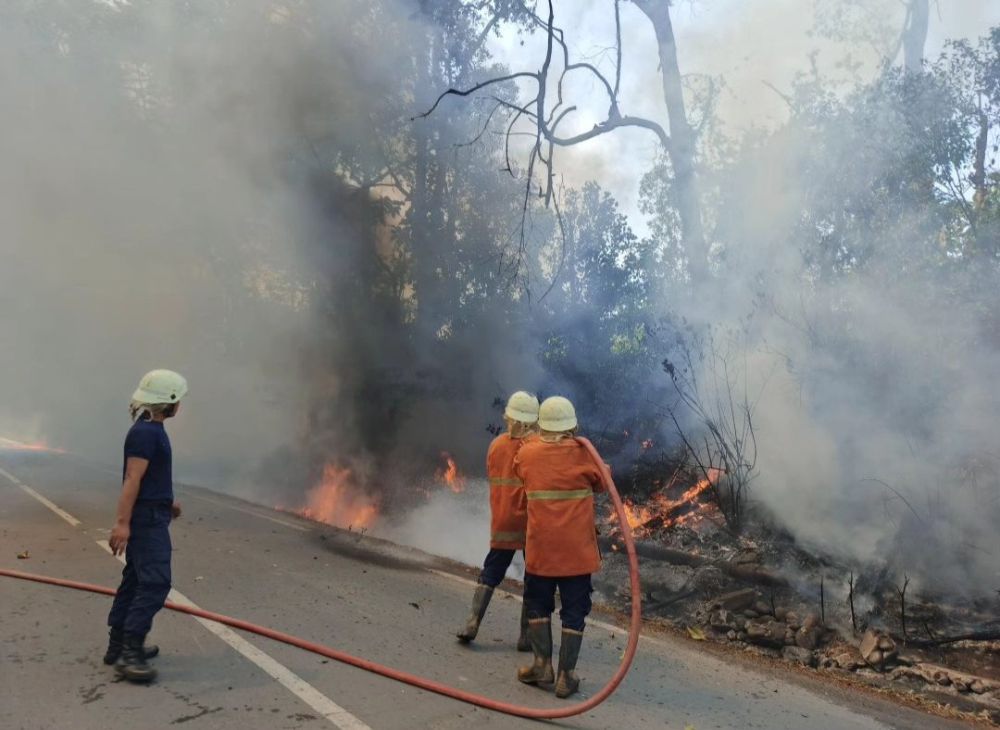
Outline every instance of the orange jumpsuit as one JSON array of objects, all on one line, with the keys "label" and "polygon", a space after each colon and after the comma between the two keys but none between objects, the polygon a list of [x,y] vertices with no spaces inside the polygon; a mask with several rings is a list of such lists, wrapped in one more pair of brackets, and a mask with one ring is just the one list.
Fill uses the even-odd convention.
[{"label": "orange jumpsuit", "polygon": [[604,491],[601,472],[583,445],[573,438],[564,438],[554,443],[534,438],[524,444],[515,458],[514,473],[523,481],[527,502],[526,572],[537,576],[552,577],[578,576],[598,572],[601,562],[596,537],[593,493]]},{"label": "orange jumpsuit", "polygon": [[490,486],[491,528],[490,547],[494,549],[515,550],[523,550],[525,546],[527,519],[527,506],[524,489],[521,480],[514,472],[515,457],[526,442],[524,438],[512,438],[507,432],[493,439],[487,454],[487,474]]}]

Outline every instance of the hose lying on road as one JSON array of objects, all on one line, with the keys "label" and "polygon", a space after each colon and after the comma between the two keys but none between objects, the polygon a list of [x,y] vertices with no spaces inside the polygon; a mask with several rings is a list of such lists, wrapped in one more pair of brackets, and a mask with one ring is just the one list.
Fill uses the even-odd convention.
[{"label": "hose lying on road", "polygon": [[[498,712],[533,719],[553,719],[569,717],[589,711],[607,699],[621,683],[627,673],[635,655],[641,626],[641,595],[635,546],[620,497],[611,478],[610,472],[593,447],[587,439],[578,439],[597,462],[614,505],[629,561],[631,596],[631,616],[627,644],[621,663],[613,676],[599,691],[583,702],[555,708],[534,708],[500,701],[481,695],[445,685],[435,681],[393,668],[279,631],[221,614],[168,601],[166,608],[210,620],[272,639],[432,692]],[[0,568],[0,576],[20,579],[113,596],[116,590],[102,586]]]}]

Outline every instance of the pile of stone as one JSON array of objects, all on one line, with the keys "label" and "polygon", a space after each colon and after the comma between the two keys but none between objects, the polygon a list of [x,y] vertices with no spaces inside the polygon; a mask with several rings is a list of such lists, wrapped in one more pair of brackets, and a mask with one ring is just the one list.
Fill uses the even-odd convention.
[{"label": "pile of stone", "polygon": [[829,640],[832,635],[823,625],[818,613],[803,614],[765,601],[762,595],[754,589],[748,588],[720,595],[700,608],[695,616],[696,620],[708,626],[715,632],[734,642],[741,642],[768,650],[775,655],[779,654],[788,660],[812,667],[817,666],[817,648]]}]

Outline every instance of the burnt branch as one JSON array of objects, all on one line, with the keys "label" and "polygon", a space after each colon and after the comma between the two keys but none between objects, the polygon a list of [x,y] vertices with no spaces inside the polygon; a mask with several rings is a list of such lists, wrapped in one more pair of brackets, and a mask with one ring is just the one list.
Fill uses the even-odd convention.
[{"label": "burnt branch", "polygon": [[900,612],[902,637],[905,644],[907,641],[906,606],[906,593],[909,583],[909,577],[904,573],[904,581],[901,588],[897,588],[896,590],[900,603]]},{"label": "burnt branch", "polygon": [[853,633],[857,634],[857,622],[854,598],[855,592],[855,579],[853,571],[851,571],[849,581],[849,591],[848,598],[850,609]]},{"label": "burnt branch", "polygon": [[[684,350],[685,361],[681,367],[665,359],[662,367],[670,377],[677,396],[675,404],[667,408],[667,413],[691,461],[709,482],[709,493],[725,518],[727,526],[736,533],[742,528],[750,484],[756,475],[757,447],[753,414],[760,397],[751,398],[744,381],[742,389],[737,390],[738,378],[731,372],[728,354],[720,353],[713,340],[700,346],[707,349],[699,358],[697,367],[690,350]],[[703,390],[694,372],[704,365],[710,386]],[[681,408],[694,417],[694,425],[684,426],[677,414]]]},{"label": "burnt branch", "polygon": [[935,647],[951,643],[963,641],[995,641],[1000,640],[1000,630],[982,630],[963,634],[930,639],[908,638],[907,643],[917,647]]},{"label": "burnt branch", "polygon": [[410,118],[411,122],[420,119],[428,117],[436,110],[444,98],[454,95],[455,96],[466,97],[492,85],[509,81],[519,78],[531,78],[538,79],[539,74],[530,72],[517,72],[503,76],[491,78],[481,82],[467,89],[462,89],[450,88],[440,94],[432,105],[428,110]]}]

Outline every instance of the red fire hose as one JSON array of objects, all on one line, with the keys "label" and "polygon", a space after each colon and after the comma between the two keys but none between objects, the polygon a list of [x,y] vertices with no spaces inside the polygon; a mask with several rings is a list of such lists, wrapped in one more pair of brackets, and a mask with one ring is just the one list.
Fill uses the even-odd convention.
[{"label": "red fire hose", "polygon": [[[220,614],[167,601],[165,605],[169,609],[210,620],[272,639],[429,691],[491,710],[531,719],[552,719],[569,717],[589,711],[607,699],[621,683],[628,671],[635,655],[641,626],[641,596],[635,547],[622,502],[605,464],[588,440],[580,438],[579,442],[585,446],[599,466],[614,505],[629,561],[631,596],[631,617],[627,645],[620,666],[605,686],[584,702],[551,709],[533,708],[499,701],[488,697],[445,685],[413,674],[389,667],[313,642],[259,625]],[[20,579],[113,596],[116,590],[102,586],[0,568],[0,576]]]}]

